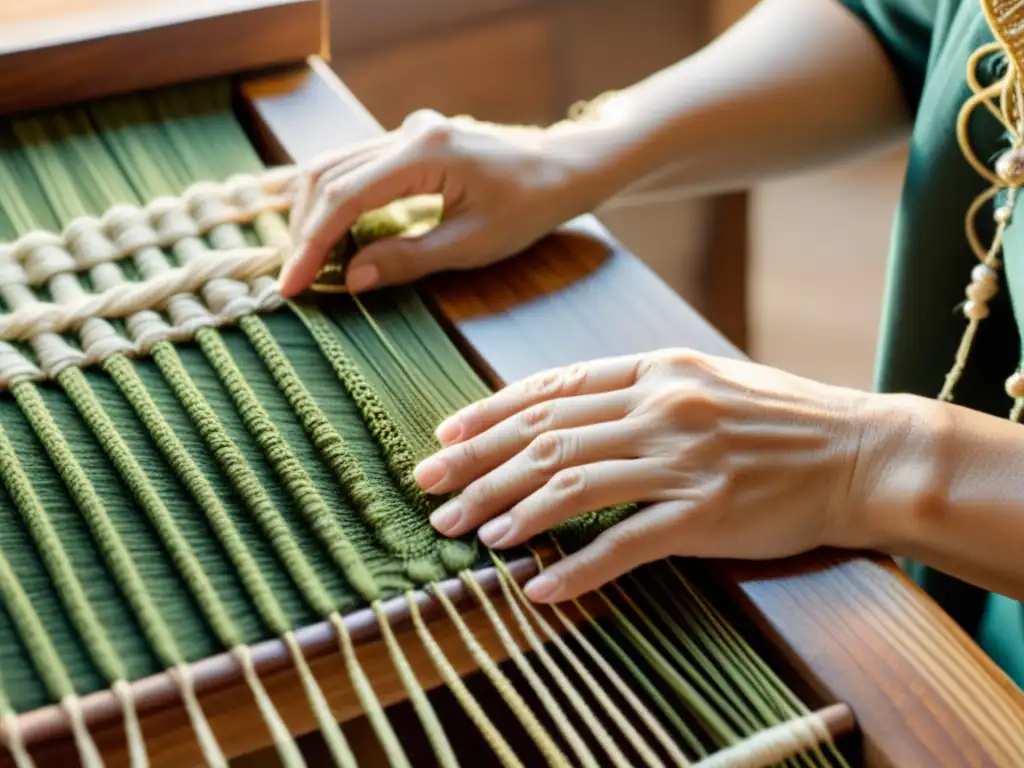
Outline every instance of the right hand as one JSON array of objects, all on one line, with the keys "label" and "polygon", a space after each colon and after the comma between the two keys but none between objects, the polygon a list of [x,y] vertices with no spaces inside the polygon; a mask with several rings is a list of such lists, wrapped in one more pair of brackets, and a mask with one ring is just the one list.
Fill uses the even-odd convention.
[{"label": "right hand", "polygon": [[388,237],[365,246],[353,259],[346,272],[346,285],[352,293],[408,282],[438,271],[481,267],[520,252],[564,222],[602,202],[596,185],[583,179],[587,164],[581,161],[581,124],[561,123],[546,129],[481,123],[465,118],[448,118],[426,109],[409,115],[401,127],[375,139],[317,157],[305,172],[291,216],[293,250],[280,274],[280,292],[290,297],[306,289],[315,279],[330,250],[361,215],[404,197],[438,194],[443,198],[444,214],[440,225],[416,237]]}]

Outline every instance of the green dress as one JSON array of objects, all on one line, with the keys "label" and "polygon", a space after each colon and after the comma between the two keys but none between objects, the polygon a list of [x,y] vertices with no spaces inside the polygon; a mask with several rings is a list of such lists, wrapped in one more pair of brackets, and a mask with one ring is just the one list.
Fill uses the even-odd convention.
[{"label": "green dress", "polygon": [[[966,321],[957,309],[977,261],[964,236],[964,215],[975,197],[989,185],[964,159],[954,131],[958,113],[970,94],[965,78],[968,59],[979,47],[994,40],[977,0],[840,0],[873,31],[895,68],[914,119],[908,164],[894,225],[877,361],[876,387],[882,391],[936,396],[953,361]],[[956,403],[999,416],[1008,416],[1013,403],[1004,390],[1004,382],[1021,360],[1021,329],[1024,325],[1024,216],[1018,216],[1005,235],[1000,292],[991,303],[992,314],[982,322],[967,367],[954,395]],[[977,588],[932,569],[915,565],[911,568],[919,584],[951,614],[1018,683],[1024,687],[1024,609],[1020,603]],[[978,158],[989,162],[1009,146],[1002,127],[984,108],[976,110],[970,124],[970,141]],[[1000,57],[985,58],[978,75],[984,85],[1000,76]],[[993,227],[990,206],[978,218],[978,231],[983,243],[991,243]]]}]

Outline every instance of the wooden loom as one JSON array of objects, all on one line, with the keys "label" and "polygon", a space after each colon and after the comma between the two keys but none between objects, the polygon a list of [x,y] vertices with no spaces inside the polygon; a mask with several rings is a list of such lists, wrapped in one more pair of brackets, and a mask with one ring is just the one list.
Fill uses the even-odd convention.
[{"label": "wooden loom", "polygon": [[[837,734],[853,729],[842,743],[854,762],[869,766],[1002,765],[1012,750],[1024,761],[1024,695],[949,618],[905,578],[891,559],[872,555],[823,552],[773,563],[712,562],[703,567],[771,655],[786,680],[813,706],[828,709]],[[382,129],[326,65],[326,12],[320,0],[96,0],[55,2],[0,10],[0,114],[39,108],[225,74],[235,76],[239,109],[270,162],[302,162],[327,149],[373,135]],[[683,345],[721,355],[739,354],[591,217],[583,217],[517,258],[483,271],[428,280],[424,288],[467,356],[495,385],[550,367],[608,355]],[[197,690],[218,740],[228,757],[247,754],[270,744],[250,696],[226,654],[195,663]],[[151,759],[162,765],[193,765],[199,752],[170,680],[162,675],[134,683]],[[324,623],[297,633],[308,660],[340,721],[360,714],[330,627]],[[306,733],[315,727],[281,642],[267,641],[253,650],[263,681],[293,733]],[[369,610],[345,617],[366,670],[385,706],[405,696]],[[55,706],[20,715],[21,732],[40,765],[56,765],[75,753],[62,713]],[[124,762],[124,741],[115,696],[104,691],[81,699],[90,730],[111,765]],[[475,668],[450,627],[440,620],[433,631],[462,676]],[[403,644],[425,689],[442,684],[413,639]],[[483,628],[483,616],[454,579],[447,590],[473,628]],[[402,640],[410,631],[405,607],[397,601],[389,612]],[[537,567],[528,559],[512,565],[517,578],[526,579]],[[996,703],[982,719],[973,714],[977,702]],[[423,596],[425,615],[439,615],[435,600]],[[487,645],[494,659],[504,657],[499,643]],[[493,586],[494,574],[483,573],[480,581]]]}]

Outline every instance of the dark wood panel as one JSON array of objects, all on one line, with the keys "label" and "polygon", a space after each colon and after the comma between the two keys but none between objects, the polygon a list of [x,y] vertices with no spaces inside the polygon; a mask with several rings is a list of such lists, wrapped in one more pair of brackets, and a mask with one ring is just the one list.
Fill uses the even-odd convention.
[{"label": "dark wood panel", "polygon": [[[958,627],[902,574],[890,558],[849,554],[813,553],[781,562],[708,563],[708,567],[783,656],[803,672],[806,681],[831,699],[851,704],[862,732],[867,764],[879,766],[940,765],[997,765],[1021,746],[1024,696]],[[582,217],[521,256],[488,269],[430,280],[428,290],[474,359],[500,384],[554,365],[611,354],[683,345],[726,356],[740,353],[635,258],[612,239],[591,217]],[[267,80],[246,85],[256,120],[289,158],[303,160],[349,137],[372,135],[381,128],[325,66],[281,81]],[[307,99],[324,134],[315,137],[301,125],[310,113],[297,106]]]},{"label": "dark wood panel", "polygon": [[178,82],[303,61],[308,55],[321,53],[324,46],[323,0],[153,0],[134,2],[123,0],[61,0],[35,5],[30,1],[0,11],[0,114],[85,100],[113,94],[157,87]]}]

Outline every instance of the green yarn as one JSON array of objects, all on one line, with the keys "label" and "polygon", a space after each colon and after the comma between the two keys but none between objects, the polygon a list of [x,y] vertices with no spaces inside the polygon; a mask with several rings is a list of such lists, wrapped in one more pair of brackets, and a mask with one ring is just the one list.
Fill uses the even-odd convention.
[{"label": "green yarn", "polygon": [[[452,541],[430,527],[429,515],[442,500],[423,493],[412,477],[417,462],[438,448],[433,431],[442,418],[490,392],[412,286],[362,296],[306,297],[274,311],[235,318],[233,326],[199,328],[188,342],[159,341],[136,357],[118,353],[87,369],[66,368],[52,381],[15,383],[0,401],[0,647],[0,696],[17,712],[172,667],[210,763],[223,762],[194,695],[185,663],[228,648],[240,662],[273,741],[286,765],[303,760],[253,668],[247,645],[273,637],[284,639],[314,716],[336,763],[351,768],[355,760],[295,639],[295,629],[325,618],[333,625],[358,698],[393,765],[411,762],[357,657],[340,615],[360,606],[381,611],[382,601],[455,575],[464,580],[507,645],[513,640],[470,572],[492,558],[472,534]],[[56,230],[78,216],[100,216],[112,205],[180,194],[191,183],[263,171],[263,164],[232,109],[229,83],[215,81],[0,121],[0,243],[40,228]],[[691,758],[804,711],[802,704],[680,574],[643,569],[609,589],[617,597],[608,618],[583,624],[616,669],[623,670],[649,719],[627,724],[638,731],[657,719],[658,740],[671,732]],[[577,713],[562,709],[551,694],[579,681],[554,666],[553,653],[513,660],[533,691],[528,702],[486,653],[449,601],[441,605],[489,683],[505,698],[539,751],[556,764],[593,761],[596,746],[625,765],[629,746],[600,730],[608,714],[624,720],[607,698],[591,710],[572,688],[565,690]],[[151,246],[112,265],[126,281],[138,280],[146,264],[174,266],[210,248],[288,244],[285,220],[277,213],[260,213],[251,224],[225,224],[162,251]],[[381,634],[439,763],[454,766],[456,740],[443,726],[387,626]],[[352,249],[420,225],[440,210],[405,200],[361,218],[351,236]],[[432,644],[426,626],[414,618],[415,630],[451,689],[507,765],[518,761]],[[556,528],[558,543],[575,550],[636,509],[626,506],[582,514]],[[538,616],[516,587],[502,582],[502,592],[532,648],[543,640],[528,624]],[[91,323],[129,340],[138,318]],[[818,749],[787,763],[817,765],[843,761]],[[83,290],[90,291],[98,270],[78,272]],[[72,351],[83,346],[78,331],[63,335]],[[595,679],[574,666],[593,694]],[[147,320],[166,320],[162,309],[146,312]],[[31,344],[14,345],[33,362]],[[211,301],[205,289],[188,300]],[[635,732],[627,740],[642,754]]]},{"label": "green yarn", "polygon": [[154,602],[129,553],[110,521],[110,517],[97,490],[65,441],[57,425],[34,386],[26,381],[12,385],[11,391],[51,458],[58,473],[63,479],[81,514],[89,526],[121,589],[138,616],[142,629],[155,653],[169,666],[180,663],[183,659],[174,637]]},{"label": "green yarn", "polygon": [[229,648],[241,642],[240,635],[212,585],[186,540],[178,529],[168,508],[105,412],[80,370],[71,366],[58,374],[58,380],[93,431],[142,507],[148,514],[161,538],[170,551],[173,562],[201,607],[205,616],[224,647]]}]

